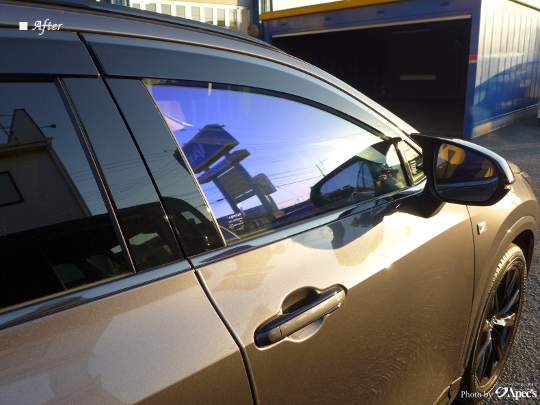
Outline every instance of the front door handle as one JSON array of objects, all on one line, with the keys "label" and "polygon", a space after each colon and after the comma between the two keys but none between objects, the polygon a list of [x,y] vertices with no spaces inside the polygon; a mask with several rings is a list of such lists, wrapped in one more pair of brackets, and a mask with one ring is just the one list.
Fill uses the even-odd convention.
[{"label": "front door handle", "polygon": [[346,295],[344,288],[340,287],[335,287],[318,295],[316,299],[304,306],[293,312],[278,316],[260,326],[255,332],[255,344],[259,347],[267,346],[277,342],[307,326],[321,318],[333,312],[342,306]]}]

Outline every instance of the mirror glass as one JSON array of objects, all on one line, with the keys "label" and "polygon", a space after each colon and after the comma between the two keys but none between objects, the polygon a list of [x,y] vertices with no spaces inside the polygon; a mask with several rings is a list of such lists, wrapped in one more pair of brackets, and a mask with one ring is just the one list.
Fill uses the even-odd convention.
[{"label": "mirror glass", "polygon": [[435,171],[435,184],[437,192],[443,197],[465,202],[484,202],[489,200],[494,194],[497,188],[499,180],[494,166],[487,158],[471,150],[462,148],[451,144],[444,143],[439,146],[436,162]]}]

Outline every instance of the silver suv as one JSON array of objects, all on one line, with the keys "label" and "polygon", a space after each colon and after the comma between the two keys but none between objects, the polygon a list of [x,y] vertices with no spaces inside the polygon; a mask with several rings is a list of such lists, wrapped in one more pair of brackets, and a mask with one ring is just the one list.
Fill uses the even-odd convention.
[{"label": "silver suv", "polygon": [[262,42],[214,26],[93,2],[22,2],[3,0],[0,4],[0,382],[1,404],[273,403],[447,404],[456,399],[475,402],[489,395],[509,354],[521,311],[525,282],[538,229],[539,207],[525,175],[492,152],[466,142],[420,135],[404,122],[339,80]]}]

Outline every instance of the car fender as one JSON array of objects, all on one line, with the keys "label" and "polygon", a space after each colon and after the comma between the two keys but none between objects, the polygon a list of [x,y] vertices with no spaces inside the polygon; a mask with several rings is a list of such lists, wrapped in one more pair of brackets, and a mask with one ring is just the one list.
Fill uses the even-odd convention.
[{"label": "car fender", "polygon": [[[473,300],[474,304],[472,309],[471,320],[467,333],[467,342],[462,361],[464,371],[473,348],[477,329],[480,321],[481,313],[491,286],[491,281],[493,278],[500,260],[506,251],[509,245],[521,234],[525,232],[531,232],[533,235],[532,241],[533,245],[538,235],[538,223],[537,219],[531,215],[527,215],[518,219],[502,236],[494,249],[494,254],[490,256],[492,259],[488,266],[489,272],[485,275],[483,284],[474,287],[475,292]],[[532,253],[532,247],[526,255],[527,263],[530,264]],[[476,273],[482,270],[476,269]],[[480,279],[477,274],[476,280]]]}]

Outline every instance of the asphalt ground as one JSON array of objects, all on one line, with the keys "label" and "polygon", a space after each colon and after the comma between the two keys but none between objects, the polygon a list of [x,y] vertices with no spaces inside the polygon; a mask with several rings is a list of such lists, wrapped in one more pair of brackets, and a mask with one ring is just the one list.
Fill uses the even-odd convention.
[{"label": "asphalt ground", "polygon": [[[505,388],[516,390],[535,390],[538,396],[534,398],[523,398],[517,399],[507,395],[499,398],[496,393],[482,403],[487,405],[496,404],[540,404],[540,247],[537,240],[535,253],[529,275],[525,296],[525,302],[517,336],[508,362],[498,384],[500,388],[499,393],[506,392]],[[517,165],[530,176],[532,185],[537,198],[540,198],[540,124],[538,118],[532,117],[471,140],[477,144],[488,148]]]}]

